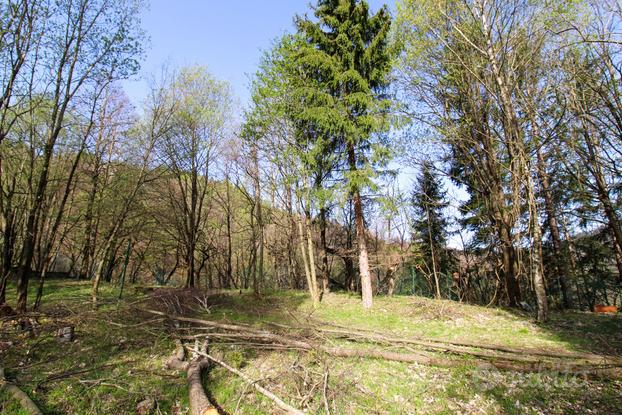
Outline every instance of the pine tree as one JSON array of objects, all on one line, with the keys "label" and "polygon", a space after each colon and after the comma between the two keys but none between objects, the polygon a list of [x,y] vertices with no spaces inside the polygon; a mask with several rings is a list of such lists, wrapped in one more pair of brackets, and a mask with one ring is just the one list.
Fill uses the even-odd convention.
[{"label": "pine tree", "polygon": [[448,257],[446,247],[448,231],[448,221],[443,211],[449,206],[446,200],[446,192],[443,188],[438,178],[433,172],[434,167],[431,162],[425,161],[422,166],[412,197],[413,216],[412,223],[414,241],[423,255],[426,267],[433,274],[435,285],[435,294],[437,298],[441,298],[439,274],[447,270]]},{"label": "pine tree", "polygon": [[297,19],[298,32],[307,42],[299,52],[297,61],[303,78],[307,81],[307,88],[300,89],[300,98],[305,104],[305,110],[300,118],[314,126],[314,139],[328,140],[331,144],[324,147],[340,153],[347,167],[344,176],[347,192],[354,206],[363,306],[369,309],[372,305],[372,286],[368,260],[362,191],[372,186],[378,162],[386,162],[389,151],[376,140],[376,134],[386,127],[386,108],[388,104],[385,93],[388,84],[391,56],[388,40],[391,19],[386,6],[371,16],[367,2],[358,0],[319,0],[314,12],[316,20],[312,20],[305,16]]}]

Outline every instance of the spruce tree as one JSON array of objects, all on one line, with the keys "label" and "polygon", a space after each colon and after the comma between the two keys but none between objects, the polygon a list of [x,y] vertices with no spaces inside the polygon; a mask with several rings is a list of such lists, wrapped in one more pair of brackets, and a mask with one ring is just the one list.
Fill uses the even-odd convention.
[{"label": "spruce tree", "polygon": [[386,161],[389,151],[379,142],[377,133],[386,127],[386,108],[388,104],[385,93],[388,82],[391,57],[388,39],[391,19],[386,6],[372,15],[366,2],[358,0],[319,0],[314,10],[315,20],[306,17],[299,17],[296,22],[299,35],[306,40],[297,57],[301,76],[306,80],[307,87],[300,90],[300,98],[306,108],[300,117],[314,127],[315,139],[329,140],[331,144],[324,147],[340,154],[346,166],[344,176],[347,192],[354,206],[363,306],[369,309],[372,305],[372,286],[368,260],[362,193],[365,188],[374,187],[373,179],[376,174],[378,165]]},{"label": "spruce tree", "polygon": [[439,274],[446,271],[448,260],[446,245],[448,232],[448,221],[443,211],[449,206],[446,200],[446,192],[433,170],[434,166],[426,160],[423,164],[412,195],[413,219],[412,218],[413,241],[422,253],[426,268],[430,270],[434,278],[435,286],[435,294],[437,298],[441,298]]}]

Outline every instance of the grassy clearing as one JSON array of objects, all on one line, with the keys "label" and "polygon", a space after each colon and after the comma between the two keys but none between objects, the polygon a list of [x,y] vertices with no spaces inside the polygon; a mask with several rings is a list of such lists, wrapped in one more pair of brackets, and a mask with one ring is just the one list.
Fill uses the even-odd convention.
[{"label": "grassy clearing", "polygon": [[[35,330],[40,332],[35,338],[25,337],[15,328],[2,330],[16,346],[4,352],[2,359],[8,378],[13,379],[39,404],[44,413],[57,414],[102,414],[131,413],[138,403],[148,397],[153,399],[162,413],[169,413],[175,408],[184,408],[187,404],[184,380],[163,368],[161,362],[172,348],[172,341],[162,333],[144,328],[119,327],[109,323],[135,324],[142,321],[142,317],[131,315],[124,307],[124,303],[113,302],[114,294],[112,287],[105,287],[102,293],[105,303],[96,311],[91,310],[89,302],[90,285],[83,282],[50,281],[46,295],[43,299],[43,311],[47,317],[40,318]],[[57,329],[66,325],[75,325],[76,341],[69,343],[59,343],[54,335]],[[124,301],[136,300],[131,297]]]},{"label": "grassy clearing", "polygon": [[[555,313],[548,325],[536,325],[529,315],[511,310],[493,309],[413,297],[377,298],[373,311],[363,311],[356,296],[341,294],[329,294],[319,309],[314,311],[304,292],[267,293],[259,300],[250,293],[231,292],[210,296],[204,306],[193,300],[198,293],[162,291],[145,296],[130,288],[122,302],[117,301],[115,287],[105,286],[102,292],[102,305],[94,312],[89,303],[89,283],[50,280],[43,302],[44,316],[38,318],[37,337],[25,337],[16,327],[5,324],[0,329],[0,339],[3,345],[0,357],[9,378],[17,383],[49,414],[114,414],[135,413],[137,404],[150,397],[155,403],[152,413],[188,414],[187,391],[183,376],[165,369],[163,364],[173,350],[171,335],[176,329],[170,322],[155,321],[153,316],[136,310],[136,305],[192,311],[198,317],[230,322],[241,322],[267,327],[270,321],[294,326],[311,319],[354,328],[377,330],[399,336],[420,336],[445,340],[473,341],[548,350],[595,352],[620,355],[622,350],[622,316],[594,315],[590,313]],[[306,409],[310,413],[326,413],[327,406],[333,414],[454,414],[622,413],[622,382],[589,382],[577,377],[475,370],[466,358],[462,367],[450,369],[364,359],[338,359],[320,354],[291,351],[265,351],[238,345],[214,346],[222,350],[225,360],[295,406]],[[216,402],[229,414],[277,414],[271,403],[224,369],[214,367],[204,381]],[[55,329],[70,324],[76,327],[76,342],[60,344],[54,337]],[[0,413],[19,414],[19,408],[0,394]]]}]

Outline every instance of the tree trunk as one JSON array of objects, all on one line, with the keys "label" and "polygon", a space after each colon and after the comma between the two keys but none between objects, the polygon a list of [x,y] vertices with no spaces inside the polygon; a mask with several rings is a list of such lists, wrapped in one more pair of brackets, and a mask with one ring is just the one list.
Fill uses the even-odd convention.
[{"label": "tree trunk", "polygon": [[320,240],[322,255],[322,266],[321,270],[322,276],[322,291],[326,293],[330,292],[329,281],[330,276],[329,272],[326,231],[327,231],[327,213],[326,208],[322,207],[320,210],[320,219],[319,223],[320,233]]},{"label": "tree trunk", "polygon": [[[532,232],[531,263],[531,268],[532,276],[537,302],[537,321],[542,323],[546,321],[548,313],[548,308],[542,262],[542,235],[537,206],[535,198],[535,193],[530,171],[526,168],[525,171],[527,188],[529,203],[529,212]],[[525,163],[526,167],[529,165]]]},{"label": "tree trunk", "polygon": [[361,197],[357,189],[352,196],[353,198],[355,214],[357,241],[359,256],[359,271],[361,283],[362,299],[363,307],[367,309],[372,307],[373,303],[373,291],[369,267],[368,254],[363,212]]},{"label": "tree trunk", "polygon": [[595,180],[598,199],[603,207],[613,239],[614,256],[616,254],[616,263],[618,270],[619,281],[622,283],[622,227],[616,211],[613,204],[607,184],[597,157],[597,143],[594,142],[589,132],[585,131],[584,135],[588,149],[590,170]]},{"label": "tree trunk", "polygon": [[292,288],[299,288],[297,272],[297,265],[298,261],[295,261],[296,253],[296,245],[295,241],[296,229],[296,221],[294,213],[292,185],[288,185],[286,191],[286,203],[288,216],[290,225],[289,232],[289,237],[287,242],[288,270]]},{"label": "tree trunk", "polygon": [[539,148],[537,152],[538,164],[538,173],[543,196],[545,204],[545,210],[547,217],[546,223],[550,233],[554,257],[553,261],[559,283],[561,288],[562,298],[564,308],[568,309],[573,307],[572,300],[570,294],[567,280],[568,276],[568,268],[564,258],[565,256],[562,250],[562,245],[555,205],[550,187],[550,181],[548,173],[546,170],[546,163],[543,154]]},{"label": "tree trunk", "polygon": [[[88,279],[89,275],[91,271],[94,252],[93,248],[95,244],[93,233],[93,211],[97,192],[98,190],[99,174],[96,170],[92,178],[92,186],[89,195],[85,215],[85,226],[84,233],[85,241],[82,253],[82,262],[79,274],[81,276]],[[99,169],[99,163],[96,161],[95,169]]]},{"label": "tree trunk", "polygon": [[[361,283],[362,299],[362,304],[365,309],[371,308],[373,304],[373,290],[370,272],[364,219],[364,215],[359,186],[353,185],[351,196],[353,202],[359,258],[359,271]],[[357,172],[355,149],[353,143],[348,143],[348,157],[350,172]]]},{"label": "tree trunk", "polygon": [[298,223],[299,247],[303,262],[305,275],[308,289],[310,293],[312,299],[315,303],[315,294],[313,290],[313,285],[311,281],[309,265],[307,258],[307,253],[305,248],[304,239],[304,235],[302,221],[302,216],[300,216]]},{"label": "tree trunk", "polygon": [[0,305],[5,304],[6,302],[6,286],[11,273],[14,253],[15,234],[14,232],[13,213],[11,205],[11,200],[9,197],[8,201],[8,205],[6,208],[8,213],[4,219],[2,261],[2,273],[0,276]]},{"label": "tree trunk", "polygon": [[394,272],[396,268],[396,266],[389,266],[389,267],[386,274],[385,279],[387,282],[387,296],[391,297],[394,293],[395,287],[395,283]]},{"label": "tree trunk", "polygon": [[187,263],[186,272],[186,277],[185,288],[194,288],[195,284],[195,257],[194,253],[195,249],[195,245],[191,242],[187,248],[186,257],[186,265]]},{"label": "tree trunk", "polygon": [[97,300],[99,285],[104,273],[104,265],[112,250],[117,237],[117,233],[118,233],[125,215],[125,214],[118,218],[114,226],[107,238],[104,246],[103,253],[102,257],[98,265],[93,281],[91,293],[92,299],[92,304],[94,308],[97,307]]},{"label": "tree trunk", "polygon": [[52,258],[48,258],[47,253],[44,258],[44,263],[40,275],[39,284],[37,288],[36,296],[33,308],[34,310],[38,310],[40,306],[43,293],[44,284],[47,273],[53,262]]},{"label": "tree trunk", "polygon": [[309,263],[310,279],[313,286],[314,299],[314,303],[316,307],[320,300],[320,294],[317,281],[316,267],[315,262],[315,258],[314,245],[312,236],[310,211],[309,213],[308,209],[305,213],[305,226],[307,245]]},{"label": "tree trunk", "polygon": [[426,204],[426,213],[428,225],[428,233],[430,249],[431,254],[432,268],[435,284],[435,295],[437,299],[441,299],[440,284],[438,274],[438,267],[437,254],[434,246],[432,234],[431,220],[429,208],[428,204]]},{"label": "tree trunk", "polygon": [[[177,341],[177,348],[173,356],[167,361],[166,366],[171,369],[178,370],[186,372],[189,394],[189,398],[190,410],[192,415],[217,415],[219,412],[209,401],[208,397],[203,387],[202,376],[202,372],[208,369],[209,365],[209,361],[202,357],[198,356],[189,361],[185,361],[185,356],[184,349],[181,342]],[[195,353],[201,352],[198,349]],[[205,353],[208,350],[203,350]]]},{"label": "tree trunk", "polygon": [[503,268],[508,299],[510,307],[517,307],[521,300],[521,295],[520,288],[517,277],[518,271],[518,266],[515,247],[514,246],[510,232],[505,226],[501,225],[499,228],[499,235],[501,243]]},{"label": "tree trunk", "polygon": [[262,209],[261,196],[261,186],[259,172],[259,166],[258,151],[256,146],[254,146],[252,155],[253,159],[254,175],[253,179],[254,197],[255,211],[258,231],[257,240],[257,260],[256,264],[257,268],[254,281],[253,287],[255,294],[260,294],[260,283],[262,283],[264,278],[264,235]]},{"label": "tree trunk", "polygon": [[232,246],[232,212],[230,192],[230,184],[228,175],[225,179],[226,181],[226,205],[227,203],[226,212],[226,221],[227,243],[227,254],[226,275],[225,288],[230,288],[233,277],[232,276],[233,271]]}]

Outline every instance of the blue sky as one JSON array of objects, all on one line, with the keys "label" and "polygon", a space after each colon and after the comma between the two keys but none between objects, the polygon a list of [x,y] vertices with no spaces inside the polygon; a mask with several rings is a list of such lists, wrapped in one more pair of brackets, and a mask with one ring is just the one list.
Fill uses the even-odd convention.
[{"label": "blue sky", "polygon": [[[246,105],[249,97],[248,88],[250,77],[256,70],[262,51],[269,49],[273,40],[284,33],[293,30],[293,19],[296,14],[310,13],[309,0],[231,0],[227,1],[211,0],[151,0],[150,5],[142,14],[143,27],[150,39],[139,79],[123,83],[126,91],[134,103],[138,104],[145,96],[146,84],[140,79],[159,72],[165,62],[171,67],[197,64],[204,65],[218,78],[229,81],[242,105]],[[368,0],[373,12],[386,3],[393,7],[393,0]]]},{"label": "blue sky", "polygon": [[[135,80],[124,82],[124,87],[131,100],[139,107],[147,90],[145,79],[159,74],[164,63],[173,68],[194,64],[205,65],[217,78],[229,81],[240,103],[244,107],[248,104],[249,96],[248,88],[252,74],[256,71],[262,52],[269,49],[273,41],[282,34],[293,31],[293,19],[296,14],[311,13],[309,0],[231,0],[227,1],[207,0],[151,0],[151,5],[141,14],[143,27],[150,39],[141,73]],[[393,167],[400,169],[399,183],[402,190],[410,190],[415,170],[396,162]],[[367,0],[374,12],[386,3],[393,10],[395,0]],[[453,204],[465,196],[447,181],[449,197]],[[452,239],[449,245],[458,246],[459,242]]]}]

